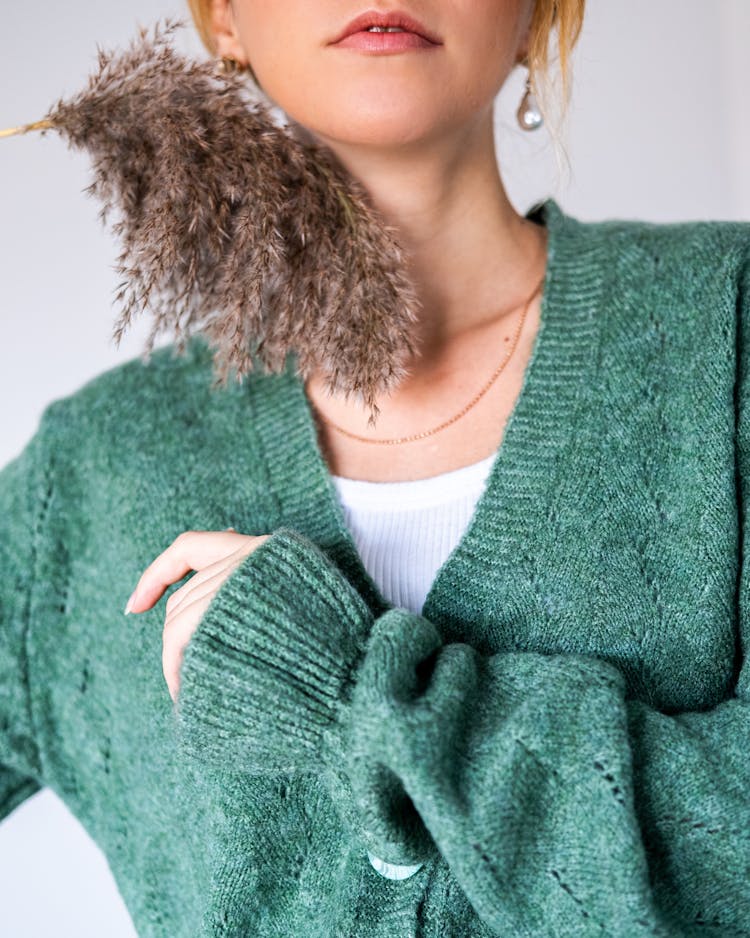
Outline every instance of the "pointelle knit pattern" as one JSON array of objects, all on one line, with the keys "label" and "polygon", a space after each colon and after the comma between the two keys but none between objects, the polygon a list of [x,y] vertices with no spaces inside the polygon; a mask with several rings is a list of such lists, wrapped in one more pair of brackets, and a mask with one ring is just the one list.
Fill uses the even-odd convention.
[{"label": "pointelle knit pattern", "polygon": [[[282,374],[254,372],[242,383],[211,391],[211,351],[198,335],[181,357],[169,346],[111,369],[47,408],[29,444],[0,473],[0,817],[46,785],[57,792],[101,848],[142,938],[333,938],[499,936],[525,938],[750,936],[750,578],[745,537],[750,477],[750,224],[728,221],[657,223],[626,219],[578,221],[548,198],[526,214],[550,231],[541,325],[522,389],[470,524],[435,578],[420,614],[388,604],[364,568],[341,513],[293,354]],[[125,618],[122,609],[142,570],[184,530],[219,530],[231,525],[244,534],[272,534],[223,582],[186,648],[176,706],[168,694],[161,663],[165,597],[146,613]],[[368,851],[390,863],[421,866],[403,881],[380,875],[368,861]]]}]

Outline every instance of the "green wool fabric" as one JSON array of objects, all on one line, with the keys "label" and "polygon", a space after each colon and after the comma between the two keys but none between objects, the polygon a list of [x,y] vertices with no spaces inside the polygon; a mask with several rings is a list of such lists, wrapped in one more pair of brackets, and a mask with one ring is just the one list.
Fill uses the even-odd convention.
[{"label": "green wool fabric", "polygon": [[[578,220],[548,197],[526,213],[550,232],[541,324],[522,388],[469,527],[437,574],[420,615],[389,605],[364,567],[340,509],[293,353],[279,375],[256,369],[241,382],[212,388],[212,352],[203,336],[193,336],[181,357],[172,344],[112,369],[47,407],[29,444],[0,474],[0,817],[46,785],[62,799],[102,849],[141,938],[361,938],[750,936],[750,577],[745,536],[750,495],[750,223],[723,221]],[[161,672],[166,596],[145,613],[124,617],[123,607],[144,568],[184,531],[228,528],[268,537],[222,583],[186,647],[176,705]],[[420,867],[404,880],[380,875],[368,857]]]}]

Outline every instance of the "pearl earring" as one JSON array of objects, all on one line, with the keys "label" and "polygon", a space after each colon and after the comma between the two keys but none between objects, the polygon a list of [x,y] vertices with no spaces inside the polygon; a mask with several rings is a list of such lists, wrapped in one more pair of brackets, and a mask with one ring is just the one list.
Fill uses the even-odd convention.
[{"label": "pearl earring", "polygon": [[531,70],[529,69],[526,79],[525,90],[522,100],[516,114],[519,125],[524,130],[530,131],[538,129],[543,123],[543,117],[531,84]]}]

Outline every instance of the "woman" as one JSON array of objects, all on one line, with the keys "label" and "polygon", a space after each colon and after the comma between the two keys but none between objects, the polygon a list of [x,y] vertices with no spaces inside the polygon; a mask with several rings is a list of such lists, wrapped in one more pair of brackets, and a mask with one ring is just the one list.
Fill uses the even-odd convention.
[{"label": "woman", "polygon": [[[421,354],[405,381],[383,401],[376,431],[356,401],[323,394],[320,374],[302,381],[294,366],[220,391],[210,388],[210,350],[197,338],[182,359],[160,349],[148,365],[129,361],[48,407],[33,441],[1,474],[0,816],[44,785],[57,791],[102,847],[141,935],[427,936],[750,935],[750,666],[746,665],[750,584],[744,550],[750,471],[750,224],[721,223],[578,222],[549,199],[519,217],[505,196],[493,149],[492,101],[516,63],[536,63],[556,23],[564,45],[574,41],[583,3],[512,0],[409,5],[409,36],[374,33],[340,44],[357,10],[338,4],[215,0],[192,8],[212,53],[251,67],[262,89],[298,123],[333,149],[401,235],[422,301]],[[112,597],[127,596],[136,580],[124,625]],[[191,576],[161,604],[166,588]]]}]

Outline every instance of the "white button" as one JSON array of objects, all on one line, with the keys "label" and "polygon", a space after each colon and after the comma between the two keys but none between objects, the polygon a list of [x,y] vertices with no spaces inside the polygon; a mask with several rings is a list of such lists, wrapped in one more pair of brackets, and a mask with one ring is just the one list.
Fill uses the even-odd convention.
[{"label": "white button", "polygon": [[371,864],[380,875],[393,880],[402,880],[408,878],[416,873],[423,865],[423,863],[412,865],[398,865],[389,863],[372,854],[368,849],[367,853]]}]

